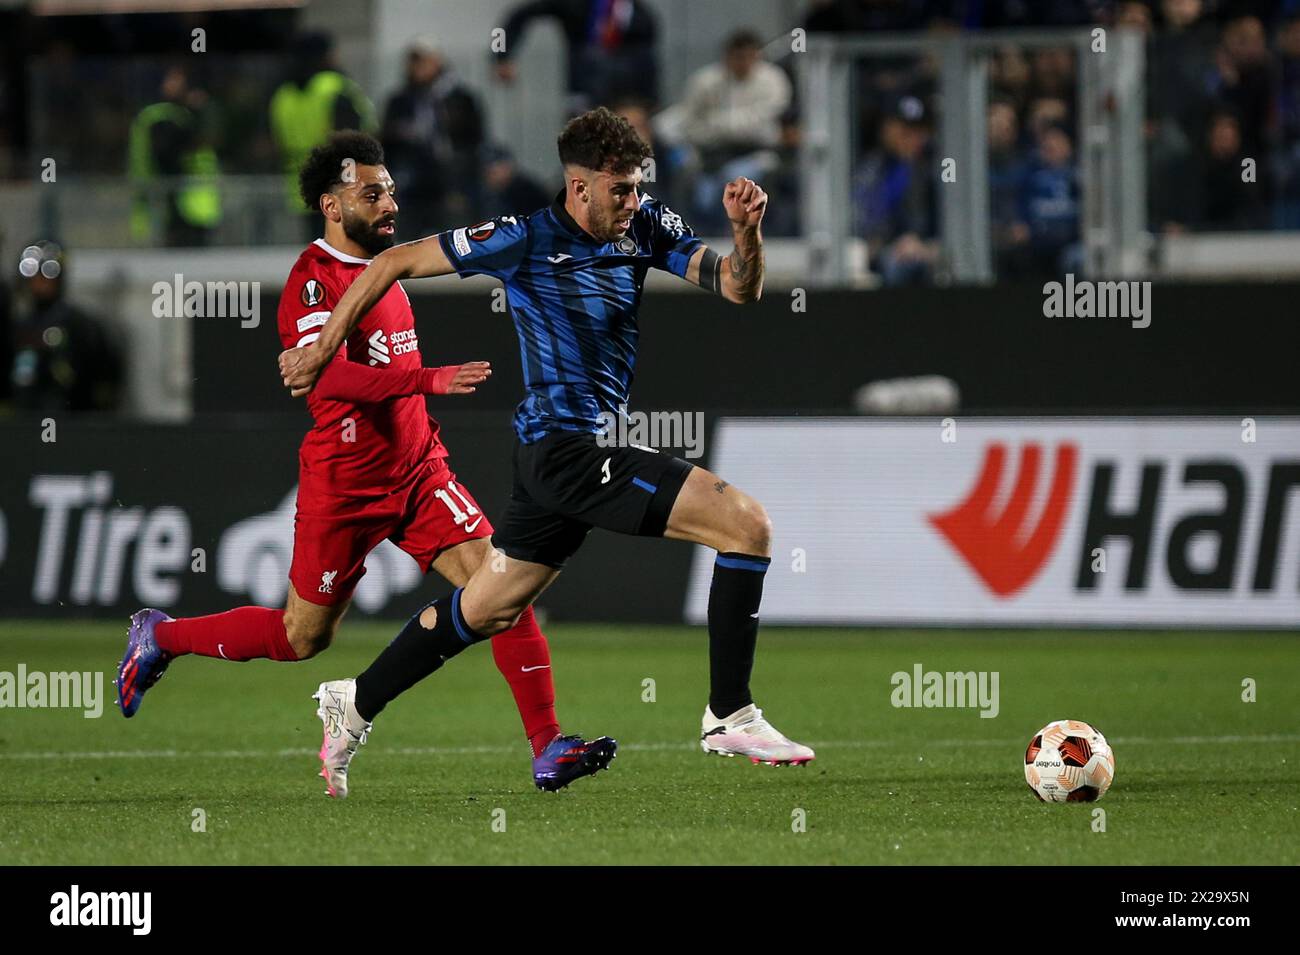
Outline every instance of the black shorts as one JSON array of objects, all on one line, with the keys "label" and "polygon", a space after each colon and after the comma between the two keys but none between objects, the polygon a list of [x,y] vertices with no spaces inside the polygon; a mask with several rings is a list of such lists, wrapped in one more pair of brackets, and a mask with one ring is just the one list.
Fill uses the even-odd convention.
[{"label": "black shorts", "polygon": [[595,433],[559,431],[528,445],[516,440],[513,463],[513,486],[508,507],[493,536],[493,545],[512,558],[559,568],[577,551],[592,526],[631,535],[662,537],[673,505],[693,465],[681,459],[649,449],[627,446],[601,446]]}]

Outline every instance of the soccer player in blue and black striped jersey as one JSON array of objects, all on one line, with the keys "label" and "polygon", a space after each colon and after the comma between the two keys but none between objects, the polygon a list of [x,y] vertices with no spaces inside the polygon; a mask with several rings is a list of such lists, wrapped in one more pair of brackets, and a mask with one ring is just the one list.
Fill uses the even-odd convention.
[{"label": "soccer player in blue and black striped jersey", "polygon": [[726,184],[722,198],[736,247],[725,257],[704,245],[676,213],[639,189],[648,147],[625,120],[600,107],[570,120],[557,140],[566,185],[551,206],[524,216],[504,216],[393,248],[378,255],[340,299],[314,344],[281,355],[282,377],[295,396],[305,394],[366,311],[399,279],[451,274],[492,276],[503,282],[520,343],[526,394],[515,413],[514,483],[508,508],[492,542],[505,557],[487,560],[466,586],[424,608],[356,681],[356,708],[367,722],[388,702],[467,646],[506,630],[552,582],[592,528],[701,543],[718,551],[708,605],[711,688],[700,735],[703,750],[773,764],[803,764],[814,752],[775,730],[749,695],[762,587],[770,559],[771,525],[762,505],[718,476],[670,455],[634,446],[613,447],[597,437],[628,402],[638,340],[637,313],[648,269],[660,268],[737,304],[756,302],[761,295],[764,265],[760,227],[768,197],[756,183],[742,178]]}]

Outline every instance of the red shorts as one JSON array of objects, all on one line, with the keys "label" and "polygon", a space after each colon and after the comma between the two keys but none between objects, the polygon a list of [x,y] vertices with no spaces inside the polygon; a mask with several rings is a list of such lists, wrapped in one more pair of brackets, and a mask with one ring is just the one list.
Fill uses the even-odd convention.
[{"label": "red shorts", "polygon": [[364,559],[386,538],[410,555],[426,574],[438,553],[467,541],[491,537],[494,528],[470,493],[459,485],[444,459],[431,459],[421,464],[396,489],[381,497],[351,498],[299,489],[290,580],[299,597],[319,605],[334,605],[349,599],[365,571]]}]

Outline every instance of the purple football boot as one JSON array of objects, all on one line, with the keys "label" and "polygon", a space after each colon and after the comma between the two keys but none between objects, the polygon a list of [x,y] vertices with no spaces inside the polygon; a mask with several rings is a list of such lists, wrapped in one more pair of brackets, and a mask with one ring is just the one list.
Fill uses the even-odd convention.
[{"label": "purple football boot", "polygon": [[533,773],[536,786],[541,790],[553,792],[563,788],[575,780],[607,768],[616,755],[617,741],[608,737],[602,737],[587,743],[579,736],[557,736],[533,761]]},{"label": "purple football boot", "polygon": [[158,623],[172,619],[160,610],[145,608],[132,615],[126,651],[119,667],[116,681],[119,705],[124,716],[128,718],[134,715],[141,703],[144,693],[160,679],[172,659],[171,655],[159,648],[154,638],[154,628]]}]

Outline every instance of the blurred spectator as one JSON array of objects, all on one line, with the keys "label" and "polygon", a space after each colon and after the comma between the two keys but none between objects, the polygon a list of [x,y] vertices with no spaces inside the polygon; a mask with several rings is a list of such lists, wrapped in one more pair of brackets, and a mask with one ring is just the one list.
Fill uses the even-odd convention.
[{"label": "blurred spectator", "polygon": [[1203,197],[1204,209],[1198,224],[1202,229],[1227,231],[1260,229],[1266,227],[1268,218],[1265,200],[1265,185],[1261,182],[1244,182],[1242,162],[1246,159],[1239,118],[1230,111],[1222,110],[1211,115],[1207,136],[1208,157],[1199,194]]},{"label": "blurred spectator", "polygon": [[677,195],[676,190],[684,170],[688,172],[693,161],[689,147],[684,144],[675,144],[660,139],[656,131],[657,118],[652,115],[652,104],[638,97],[631,96],[619,98],[608,106],[613,112],[627,120],[640,137],[652,150],[651,164],[644,167],[643,191],[649,193],[671,207],[675,205]]},{"label": "blurred spectator", "polygon": [[1079,240],[1080,198],[1073,143],[1068,129],[1061,123],[1049,123],[1038,134],[1037,146],[1022,183],[1019,214],[1028,228],[1028,263],[1031,274],[1037,276],[1062,274],[1078,270],[1081,259]]},{"label": "blurred spectator", "polygon": [[1007,275],[1025,271],[1022,252],[1028,244],[1029,231],[1020,214],[1020,195],[1027,165],[1020,142],[1019,119],[1014,105],[1004,98],[990,102],[987,115],[988,166],[990,185],[990,223],[998,275]]},{"label": "blurred spectator", "polygon": [[1180,234],[1199,218],[1200,199],[1196,157],[1191,143],[1179,124],[1171,118],[1159,116],[1149,110],[1144,126],[1148,172],[1147,207],[1148,229],[1165,234]]},{"label": "blurred spectator", "polygon": [[1006,46],[997,51],[991,61],[990,78],[990,86],[991,92],[1005,99],[1020,110],[1028,103],[1030,96],[1029,87],[1032,74],[1028,58],[1020,47]]},{"label": "blurred spectator", "polygon": [[123,374],[120,352],[102,321],[67,303],[62,294],[66,263],[62,249],[54,242],[42,241],[27,247],[22,254],[18,268],[25,281],[15,312],[13,339],[13,362],[9,373],[15,407],[41,413],[65,411],[103,411],[116,409],[120,404]]},{"label": "blurred spectator", "polygon": [[218,158],[200,114],[207,101],[206,93],[191,86],[185,69],[175,66],[166,69],[160,88],[161,100],[143,108],[130,125],[128,169],[135,191],[130,225],[134,239],[170,246],[200,246],[208,243],[222,216]]},{"label": "blurred spectator", "polygon": [[762,184],[769,195],[770,201],[763,222],[765,234],[775,237],[799,236],[802,223],[800,212],[801,174],[799,162],[802,130],[796,110],[792,107],[781,119],[780,145],[777,151],[780,161],[776,170]]},{"label": "blurred spectator", "polygon": [[1070,109],[1065,100],[1053,97],[1041,97],[1033,100],[1029,103],[1026,120],[1026,132],[1030,142],[1037,143],[1046,129],[1053,125],[1069,126],[1071,122]]},{"label": "blurred spectator", "polygon": [[934,209],[935,198],[928,153],[930,129],[924,105],[919,98],[908,95],[899,98],[882,124],[878,147],[865,157],[854,174],[853,191],[857,234],[867,240],[872,265],[887,285],[921,284],[931,280],[939,252]]},{"label": "blurred spectator", "polygon": [[761,38],[754,31],[745,29],[733,33],[724,44],[722,62],[700,68],[689,79],[676,123],[681,140],[694,151],[698,172],[695,178],[693,215],[699,229],[719,229],[726,225],[721,199],[724,183],[742,175],[760,182],[776,171],[781,159],[776,151],[782,141],[781,118],[791,104],[792,94],[791,84],[783,69],[763,59]]},{"label": "blurred spectator", "polygon": [[505,50],[496,55],[495,72],[502,82],[513,83],[517,77],[517,66],[514,60],[527,25],[535,18],[557,19],[567,42],[567,84],[570,112],[575,114],[622,96],[635,95],[653,102],[658,102],[656,43],[658,26],[654,14],[643,0],[533,0],[515,7],[509,14],[505,24]]},{"label": "blurred spectator", "polygon": [[1053,47],[1036,50],[1032,59],[1030,87],[1032,97],[1057,99],[1066,103],[1069,109],[1073,109],[1077,71],[1073,51],[1068,48]]},{"label": "blurred spectator", "polygon": [[628,121],[644,142],[653,147],[655,138],[652,119],[652,107],[649,101],[633,96],[623,96],[609,104],[610,110]]},{"label": "blurred spectator", "polygon": [[1125,0],[1118,5],[1115,17],[1115,26],[1136,30],[1149,40],[1154,28],[1154,19],[1151,7],[1142,0]]},{"label": "blurred spectator", "polygon": [[411,237],[428,235],[468,217],[477,203],[474,187],[478,179],[478,152],[484,138],[484,122],[477,99],[456,77],[438,49],[423,41],[416,41],[407,52],[405,85],[387,101],[381,137],[389,171],[400,186],[402,213],[398,228]]},{"label": "blurred spectator", "polygon": [[1278,35],[1277,157],[1274,164],[1274,178],[1278,194],[1275,227],[1282,229],[1300,229],[1300,14],[1284,22]]},{"label": "blurred spectator", "polygon": [[1211,68],[1214,43],[1214,27],[1202,19],[1202,0],[1161,0],[1163,26],[1153,38],[1148,48],[1148,101],[1156,114],[1173,119],[1190,141],[1201,141],[1210,106],[1210,98],[1206,91],[1206,76]]},{"label": "blurred spectator", "polygon": [[1224,28],[1221,41],[1215,56],[1215,68],[1210,80],[1210,91],[1218,100],[1238,116],[1241,143],[1246,154],[1262,162],[1263,144],[1271,108],[1273,79],[1271,58],[1260,19],[1254,16],[1242,16],[1230,21]]},{"label": "blurred spectator", "polygon": [[[856,152],[873,151],[879,144],[874,135],[882,128],[885,115],[900,96],[906,93],[921,96],[927,91],[932,77],[928,74],[935,64],[932,57],[901,54],[891,55],[876,55],[857,57],[853,68],[854,122],[859,133]],[[932,17],[929,7],[940,6],[923,0],[831,0],[816,7],[807,14],[803,26],[810,33],[858,34],[867,31],[920,31]]]},{"label": "blurred spectator", "polygon": [[308,216],[298,190],[297,178],[299,169],[312,149],[325,141],[331,132],[341,129],[356,129],[369,133],[377,131],[373,107],[358,84],[338,70],[334,61],[333,38],[324,32],[303,33],[295,39],[287,78],[272,95],[269,110],[272,135],[278,148],[285,177],[286,199],[291,210],[302,214],[309,235],[314,236],[318,228],[314,218]]},{"label": "blurred spectator", "polygon": [[775,147],[780,141],[780,118],[791,103],[791,84],[784,71],[763,59],[761,38],[752,30],[741,30],[729,37],[725,44],[722,62],[700,68],[688,79],[683,105],[683,136],[703,155],[706,167],[715,166],[757,149]]},{"label": "blurred spectator", "polygon": [[220,122],[220,141],[218,145],[223,175],[261,175],[279,171],[281,161],[278,149],[269,129],[268,102],[279,79],[279,72],[269,60],[260,60],[256,70],[233,70],[211,69],[209,75],[214,75],[214,82],[208,89],[212,99],[219,106]]},{"label": "blurred spectator", "polygon": [[481,207],[483,216],[510,215],[525,215],[550,205],[555,193],[548,191],[532,177],[519,170],[509,150],[499,146],[492,146],[483,150],[483,192]]}]

